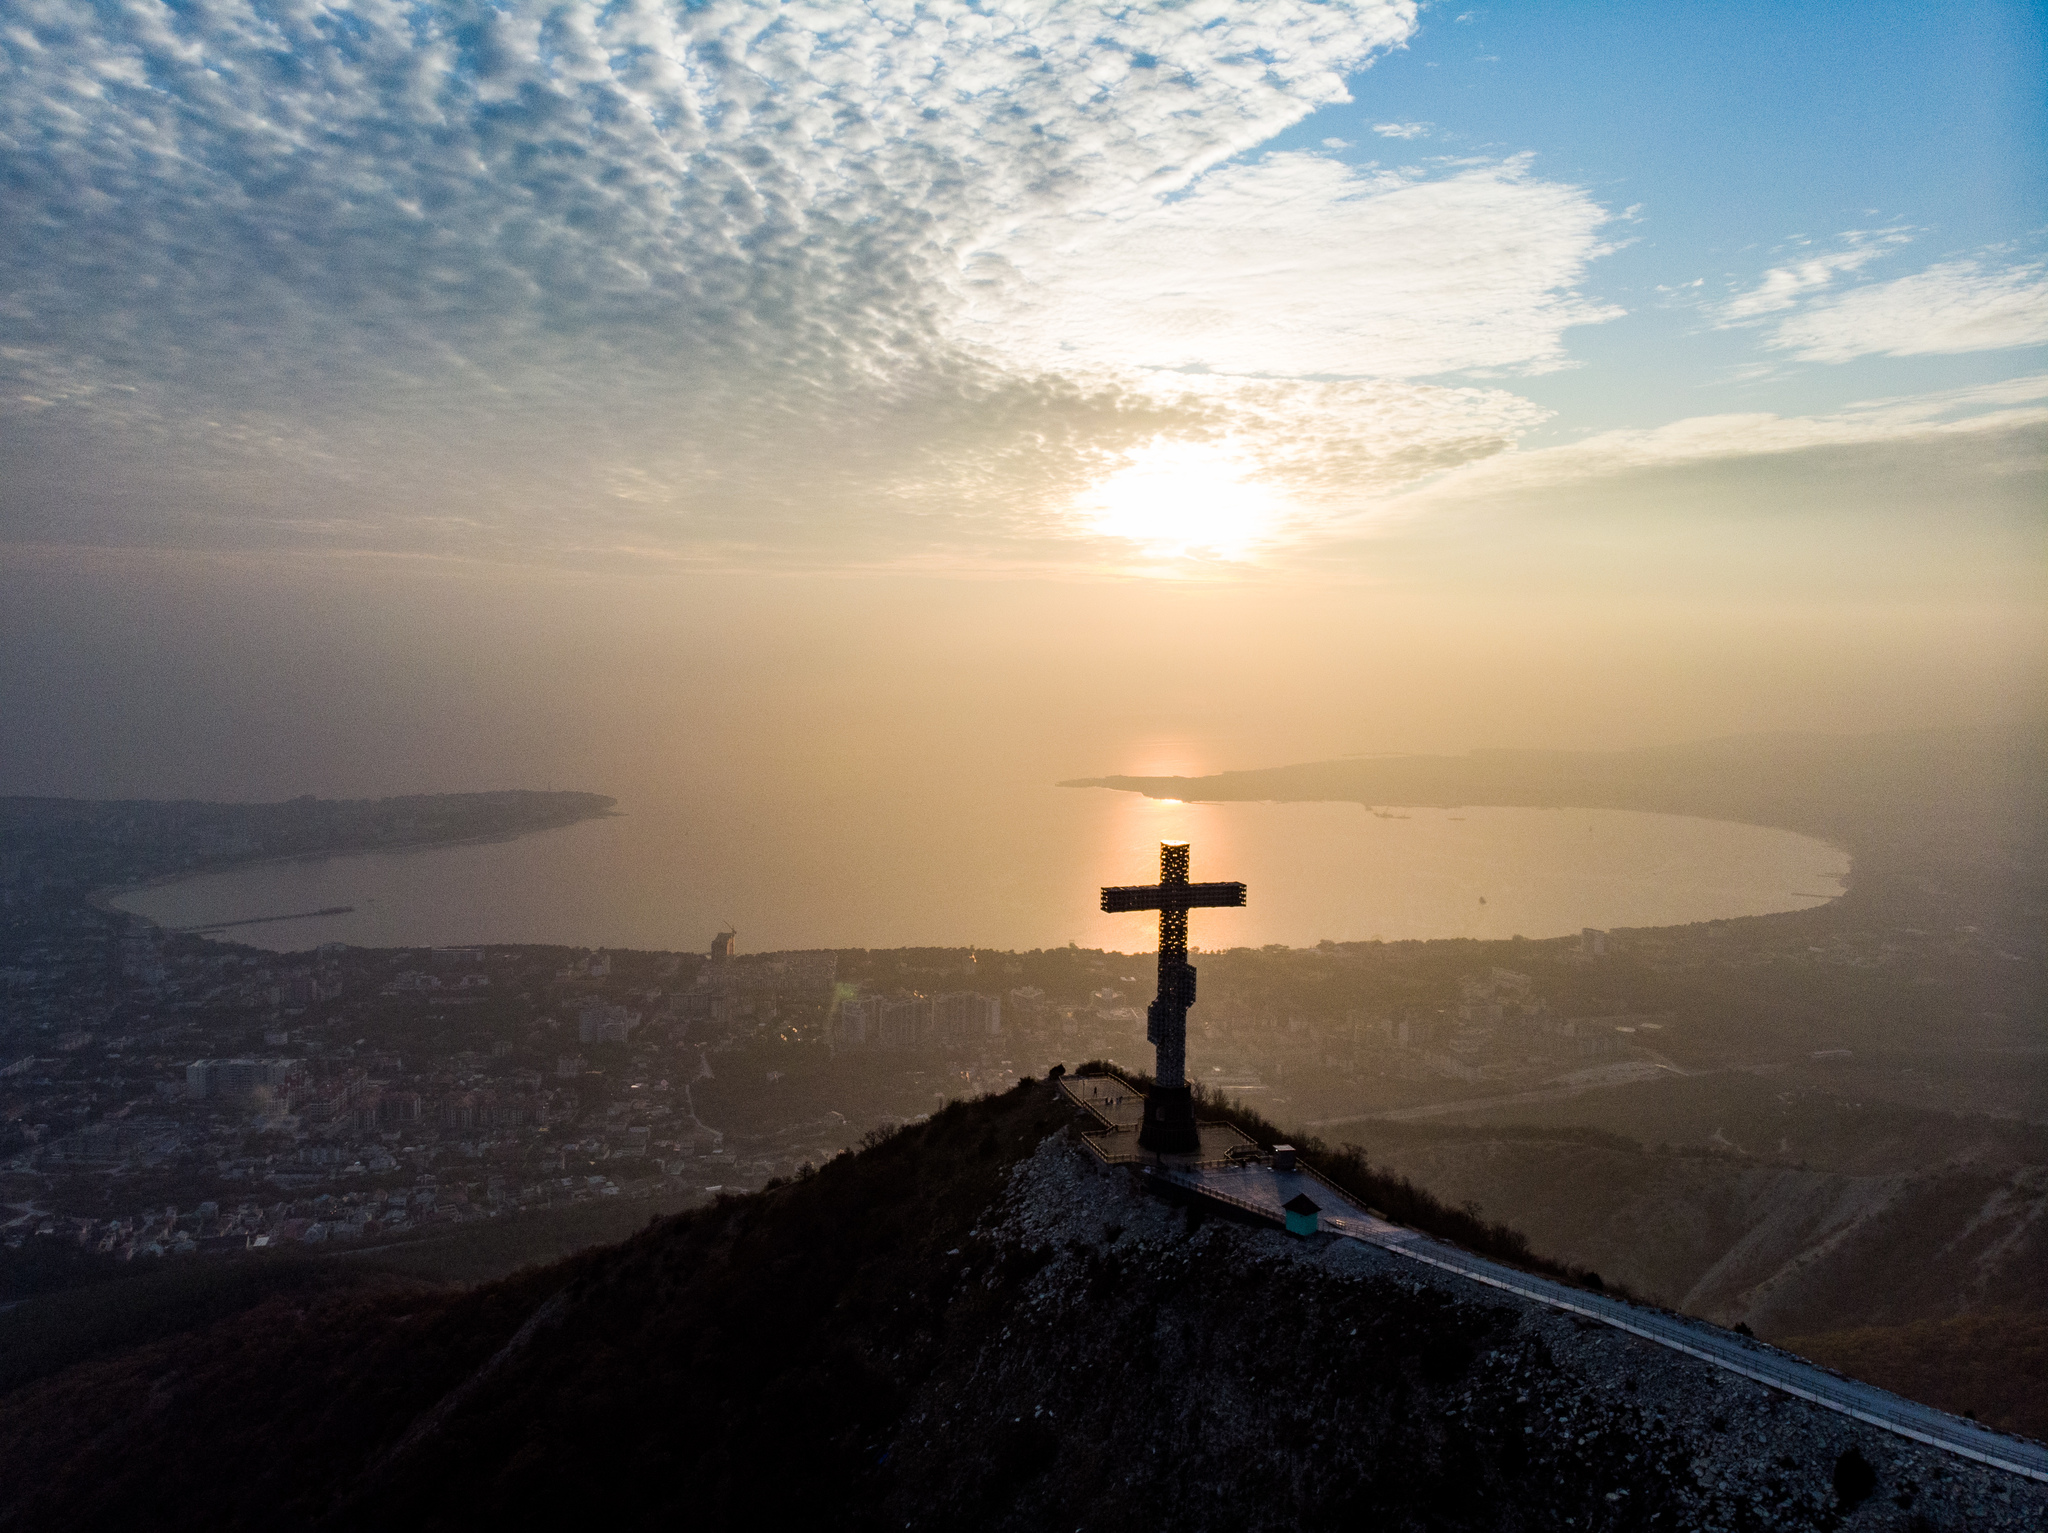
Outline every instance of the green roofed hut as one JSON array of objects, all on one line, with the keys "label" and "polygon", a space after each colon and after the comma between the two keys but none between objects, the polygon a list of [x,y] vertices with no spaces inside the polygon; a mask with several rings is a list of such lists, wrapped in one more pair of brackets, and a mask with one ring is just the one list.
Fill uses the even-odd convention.
[{"label": "green roofed hut", "polygon": [[1320,1206],[1305,1193],[1300,1193],[1282,1206],[1285,1217],[1285,1226],[1288,1233],[1300,1236],[1316,1234],[1319,1229]]}]

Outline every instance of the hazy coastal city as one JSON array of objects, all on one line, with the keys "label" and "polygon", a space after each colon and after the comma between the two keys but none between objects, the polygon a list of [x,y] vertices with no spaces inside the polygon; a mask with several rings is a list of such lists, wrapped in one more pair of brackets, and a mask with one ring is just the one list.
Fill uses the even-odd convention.
[{"label": "hazy coastal city", "polygon": [[1717,0],[1667,7],[1556,0],[488,0],[0,1],[0,1533],[460,1533],[491,1526],[673,1533],[2048,1533],[2048,11],[2039,0]]},{"label": "hazy coastal city", "polygon": [[[109,905],[103,880],[319,849],[536,830],[611,810],[599,796],[529,794],[346,805],[11,807],[5,901],[4,1245],[19,1263],[58,1251],[115,1263],[315,1247],[401,1253],[417,1263],[498,1268],[672,1211],[807,1176],[833,1157],[945,1108],[1090,1059],[1142,1071],[1152,982],[1146,955],[1080,948],[746,951],[729,929],[688,953],[496,945],[384,950],[326,944],[290,953],[241,946],[238,932],[291,926],[291,911],[207,931],[172,932]],[[1867,869],[1853,899],[1780,915],[1538,940],[1359,942],[1196,951],[1204,988],[1188,1022],[1194,1081],[1203,1091],[1475,1196],[1568,1253],[1677,1306],[1800,1334],[1833,1319],[1932,1319],[1942,1302],[1897,1291],[1846,1301],[1844,1243],[1926,1215],[1924,1180],[1991,1178],[1983,1213],[1958,1204],[1979,1282],[2030,1306],[2028,1191],[2048,1148],[2025,1118],[2042,1087],[2027,1020],[2038,998],[2039,931],[2003,909],[2001,745],[1899,741],[1866,747],[1900,771],[1943,774],[1958,795],[1938,823],[1873,802],[1844,824]],[[1727,1271],[1730,1231],[1628,1238],[1626,1193],[1588,1224],[1587,1187],[1526,1185],[1544,1156],[1605,1155],[1610,1178],[1732,1189],[1769,1167],[1794,1205],[1876,1173],[1851,1226],[1795,1224]],[[1808,759],[1803,775],[1873,772],[1868,754]],[[1505,1132],[1528,1164],[1511,1176],[1497,1163]]]}]

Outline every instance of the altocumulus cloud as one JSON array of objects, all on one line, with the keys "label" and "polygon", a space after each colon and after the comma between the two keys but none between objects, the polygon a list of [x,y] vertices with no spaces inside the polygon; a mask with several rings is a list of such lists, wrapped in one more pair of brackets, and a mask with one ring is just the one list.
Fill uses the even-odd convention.
[{"label": "altocumulus cloud", "polygon": [[1435,178],[1356,170],[1317,156],[1278,153],[1258,163],[1219,168],[1188,194],[1112,215],[1037,221],[1003,252],[1019,264],[1021,280],[1007,292],[1008,314],[991,318],[1004,353],[1050,366],[1139,366],[1246,374],[1412,377],[1479,369],[1543,370],[1563,362],[1562,330],[1613,316],[1569,291],[1599,247],[1596,234],[1606,215],[1577,190],[1530,178],[1525,161],[1466,167]]},{"label": "altocumulus cloud", "polygon": [[1410,0],[1140,7],[1024,4],[448,4],[23,0],[1,37],[0,308],[14,535],[460,547],[474,551],[644,550],[716,559],[1051,558],[1071,543],[1075,497],[1116,463],[1162,438],[1221,443],[1284,481],[1312,523],[1399,484],[1501,452],[1542,413],[1507,389],[1438,375],[1556,367],[1564,328],[1606,316],[1573,294],[1604,216],[1587,198],[1508,161],[1393,174],[1300,154],[1243,156],[1344,90],[1344,78],[1414,29]]}]

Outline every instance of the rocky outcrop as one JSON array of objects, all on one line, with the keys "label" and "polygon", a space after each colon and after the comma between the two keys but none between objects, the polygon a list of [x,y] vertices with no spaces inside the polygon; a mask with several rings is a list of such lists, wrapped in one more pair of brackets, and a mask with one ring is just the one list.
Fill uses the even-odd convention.
[{"label": "rocky outcrop", "polygon": [[1058,1137],[1017,1168],[1004,1204],[957,1254],[955,1293],[1011,1291],[998,1325],[979,1346],[951,1355],[920,1387],[886,1451],[897,1471],[891,1526],[1270,1528],[1353,1525],[1500,1528],[1954,1529],[2039,1528],[2048,1516],[2048,1488],[1945,1456],[1624,1335],[1328,1235],[1304,1241],[1164,1202]]}]

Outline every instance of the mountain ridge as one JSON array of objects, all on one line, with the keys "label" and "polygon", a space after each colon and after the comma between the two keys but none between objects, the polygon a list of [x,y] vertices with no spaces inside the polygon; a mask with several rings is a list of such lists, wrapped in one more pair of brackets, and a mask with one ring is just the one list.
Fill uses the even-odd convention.
[{"label": "mountain ridge", "polygon": [[0,1468],[0,1528],[229,1528],[287,1521],[328,1528],[473,1526],[496,1517],[739,1527],[799,1521],[830,1528],[1283,1528],[1351,1525],[1488,1529],[1549,1527],[2023,1528],[2048,1514],[2048,1488],[1925,1449],[1614,1332],[1328,1236],[1302,1240],[1154,1196],[1076,1143],[1072,1113],[1049,1083],[1024,1081],[1004,1095],[958,1104],[786,1184],[653,1224],[629,1242],[467,1292],[414,1288],[275,1300],[256,1322],[179,1337],[0,1396],[0,1430],[17,1449]]}]

